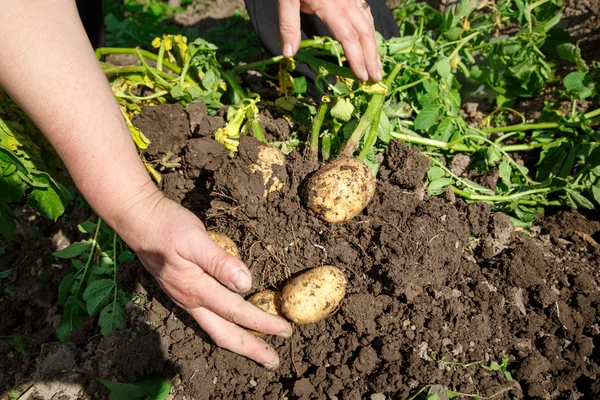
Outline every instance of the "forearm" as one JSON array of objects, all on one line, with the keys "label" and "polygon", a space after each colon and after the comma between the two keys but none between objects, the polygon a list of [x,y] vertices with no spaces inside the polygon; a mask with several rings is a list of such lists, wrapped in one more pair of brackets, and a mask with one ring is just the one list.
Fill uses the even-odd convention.
[{"label": "forearm", "polygon": [[96,212],[121,234],[127,236],[127,232],[119,232],[133,217],[128,214],[139,212],[138,205],[160,197],[140,160],[118,105],[95,56],[79,19],[74,0],[1,0],[0,8],[0,83],[23,108],[47,137],[63,160],[78,188]]}]

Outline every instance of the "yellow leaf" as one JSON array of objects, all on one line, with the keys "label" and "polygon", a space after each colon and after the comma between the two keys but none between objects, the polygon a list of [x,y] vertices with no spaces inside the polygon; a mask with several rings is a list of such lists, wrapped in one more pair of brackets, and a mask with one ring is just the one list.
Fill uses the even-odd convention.
[{"label": "yellow leaf", "polygon": [[370,94],[384,94],[386,93],[388,88],[387,87],[383,82],[371,83],[365,82],[360,85],[360,90]]},{"label": "yellow leaf", "polygon": [[153,179],[158,183],[160,183],[162,179],[162,177],[159,172],[156,171],[149,163],[144,160],[143,161],[143,162],[148,172],[152,178]]},{"label": "yellow leaf", "polygon": [[152,42],[152,46],[155,48],[159,48],[161,44],[161,39],[158,37],[156,37]]}]

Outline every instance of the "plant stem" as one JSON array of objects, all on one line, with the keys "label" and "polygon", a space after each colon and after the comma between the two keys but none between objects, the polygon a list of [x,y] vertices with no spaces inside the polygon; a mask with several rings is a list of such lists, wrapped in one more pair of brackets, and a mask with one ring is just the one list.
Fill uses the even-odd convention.
[{"label": "plant stem", "polygon": [[452,185],[451,187],[454,193],[462,197],[472,200],[495,202],[509,202],[516,201],[520,204],[529,205],[535,205],[539,204],[550,205],[560,205],[560,202],[555,201],[549,202],[542,202],[531,200],[524,200],[520,198],[535,194],[547,193],[558,189],[548,188],[534,189],[522,192],[515,193],[511,195],[501,196],[484,195],[474,194],[459,189]]},{"label": "plant stem", "polygon": [[[448,142],[443,142],[418,136],[401,133],[393,133],[392,136],[396,139],[400,140],[404,142],[434,147],[439,149],[454,152],[464,152],[469,153],[477,151],[485,146],[468,145],[457,143],[451,146]],[[505,152],[526,151],[545,146],[548,143],[530,143],[528,144],[518,144],[514,145],[498,146],[498,148]]]},{"label": "plant stem", "polygon": [[317,117],[314,119],[312,127],[310,145],[309,149],[310,153],[310,157],[311,161],[316,162],[318,161],[318,141],[320,132],[325,116],[327,112],[328,108],[327,102],[322,101],[320,106],[318,110]]},{"label": "plant stem", "polygon": [[251,122],[252,131],[255,138],[259,141],[265,143],[267,143],[267,141],[263,131],[262,127],[258,118],[254,118]]},{"label": "plant stem", "polygon": [[515,132],[519,132],[533,130],[539,130],[554,129],[559,127],[559,123],[535,123],[533,124],[522,124],[512,125],[501,127],[482,129],[481,131],[488,134],[494,133]]},{"label": "plant stem", "polygon": [[309,55],[303,51],[299,51],[294,58],[299,61],[308,64],[312,67],[321,67],[327,70],[329,75],[339,76],[355,80],[357,79],[353,72],[349,68],[341,67],[340,66],[317,58]]},{"label": "plant stem", "polygon": [[[368,127],[370,126],[384,102],[385,94],[374,94],[364,114],[359,121],[359,122],[353,133],[346,144],[341,154],[346,157],[352,157],[352,156],[358,147],[360,140]],[[387,77],[384,84],[389,88],[397,75],[404,65],[401,64],[396,64],[393,70]]]},{"label": "plant stem", "polygon": [[77,298],[80,292],[87,275],[95,250],[95,248],[98,244],[98,238],[100,229],[102,222],[102,220],[99,216],[94,236],[91,240],[92,240],[90,248],[90,253],[84,267],[83,274],[74,297]]},{"label": "plant stem", "polygon": [[[146,73],[147,71],[146,67],[142,66],[111,66],[102,69],[106,75],[113,74],[119,74],[140,73]],[[171,80],[176,78],[176,77],[167,73],[160,71],[156,71],[162,78]]]},{"label": "plant stem", "polygon": [[364,163],[370,150],[376,142],[378,135],[379,123],[382,111],[382,108],[379,108],[371,125],[367,137],[359,155],[357,158]]},{"label": "plant stem", "polygon": [[237,82],[235,78],[232,74],[232,72],[230,72],[222,71],[222,75],[224,79],[229,85],[233,90],[235,95],[236,94],[239,98],[239,102],[234,102],[235,104],[239,104],[243,99],[247,97],[247,96],[244,90]]},{"label": "plant stem", "polygon": [[[137,51],[145,57],[150,59],[158,63],[159,59],[157,55],[153,53],[146,50],[137,49],[131,48],[98,48],[95,52],[98,58],[104,55],[117,54],[125,54],[136,55]],[[181,68],[163,59],[162,64],[168,69],[177,74],[181,73]]]},{"label": "plant stem", "polygon": [[257,70],[259,71],[270,65],[278,63],[285,58],[282,56],[276,56],[269,59],[255,62],[237,66],[228,72],[234,76],[235,76],[248,71],[253,70]]}]

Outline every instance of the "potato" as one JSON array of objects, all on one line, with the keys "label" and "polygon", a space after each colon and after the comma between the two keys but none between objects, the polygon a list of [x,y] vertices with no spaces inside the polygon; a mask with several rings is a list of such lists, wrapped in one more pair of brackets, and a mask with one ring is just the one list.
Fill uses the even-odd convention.
[{"label": "potato", "polygon": [[337,268],[332,266],[321,266],[310,270],[296,277],[284,287],[281,297],[281,310],[286,317],[297,324],[304,324],[316,322],[326,317],[334,312],[345,295],[347,281],[343,272]]},{"label": "potato", "polygon": [[282,190],[284,183],[279,177],[274,174],[273,167],[276,166],[285,166],[285,155],[280,150],[273,146],[264,144],[261,144],[256,163],[248,165],[251,173],[261,172],[263,179],[263,183],[265,187],[264,194],[265,199],[271,192]]},{"label": "potato", "polygon": [[[281,304],[280,295],[276,292],[269,290],[258,292],[252,295],[247,301],[256,306],[262,310],[270,314],[282,317],[284,316],[281,312]],[[258,336],[264,336],[261,332],[251,330],[252,333]]]},{"label": "potato", "polygon": [[325,166],[313,174],[306,183],[303,194],[307,207],[314,211],[321,219],[327,222],[339,223],[348,221],[360,213],[366,206],[372,198],[375,192],[376,181],[371,171],[362,161],[351,158],[341,158]]},{"label": "potato", "polygon": [[236,258],[240,259],[240,255],[237,247],[233,241],[228,237],[222,234],[212,231],[208,231],[207,233],[209,237],[228,253]]}]

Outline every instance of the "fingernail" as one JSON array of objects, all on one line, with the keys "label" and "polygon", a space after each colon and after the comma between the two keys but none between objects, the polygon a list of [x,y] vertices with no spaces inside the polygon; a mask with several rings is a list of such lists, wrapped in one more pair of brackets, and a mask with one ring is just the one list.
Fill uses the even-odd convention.
[{"label": "fingernail", "polygon": [[237,273],[232,279],[232,283],[237,290],[241,292],[246,292],[250,289],[252,285],[252,281],[251,277],[247,272],[242,269],[240,269]]},{"label": "fingernail", "polygon": [[263,366],[268,369],[272,370],[276,369],[279,365],[278,363],[264,363]]},{"label": "fingernail", "polygon": [[368,73],[366,69],[364,69],[361,73],[359,77],[359,79],[363,81],[364,82],[368,81]]},{"label": "fingernail", "polygon": [[291,58],[293,54],[293,49],[291,44],[285,44],[283,48],[283,53],[284,57],[289,58]]},{"label": "fingernail", "polygon": [[289,330],[283,331],[276,334],[278,336],[284,337],[285,338],[289,338],[291,337],[293,332],[291,328]]},{"label": "fingernail", "polygon": [[377,81],[381,81],[383,79],[382,72],[381,70],[378,70],[376,74],[376,77]]},{"label": "fingernail", "polygon": [[380,58],[378,58],[379,69],[382,70],[383,68],[382,62]]}]

